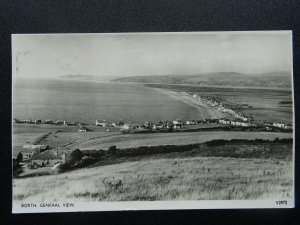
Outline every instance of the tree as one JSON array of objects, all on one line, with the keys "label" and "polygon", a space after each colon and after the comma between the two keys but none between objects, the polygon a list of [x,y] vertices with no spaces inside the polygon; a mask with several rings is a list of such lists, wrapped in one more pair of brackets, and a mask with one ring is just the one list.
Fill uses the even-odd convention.
[{"label": "tree", "polygon": [[18,159],[13,159],[13,176],[17,176],[22,172],[22,168],[19,162],[19,161],[16,160]]},{"label": "tree", "polygon": [[18,163],[22,161],[23,161],[23,155],[20,151],[18,155],[17,154],[16,162]]},{"label": "tree", "polygon": [[70,160],[71,164],[72,164],[80,160],[81,160],[81,159],[83,155],[82,151],[78,150],[80,149],[75,149],[75,150],[71,152],[70,156]]},{"label": "tree", "polygon": [[108,150],[109,153],[111,154],[115,154],[117,151],[117,149],[115,145],[111,146],[110,146]]},{"label": "tree", "polygon": [[71,164],[69,162],[65,162],[65,163],[59,165],[59,167],[58,167],[60,172],[63,172],[69,170],[71,168]]}]

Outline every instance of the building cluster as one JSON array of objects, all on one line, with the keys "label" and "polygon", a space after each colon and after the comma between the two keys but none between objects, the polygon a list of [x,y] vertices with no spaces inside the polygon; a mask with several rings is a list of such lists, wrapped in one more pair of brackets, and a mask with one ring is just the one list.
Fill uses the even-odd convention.
[{"label": "building cluster", "polygon": [[258,127],[263,128],[269,131],[273,129],[274,128],[278,128],[288,130],[292,129],[292,125],[283,123],[284,122],[265,122],[257,123],[257,124],[251,121],[236,120],[238,119],[233,120],[226,118],[220,118],[219,120],[219,124],[235,126],[242,127]]},{"label": "building cluster", "polygon": [[290,130],[291,128],[292,130],[292,125],[290,124],[286,124],[280,121],[277,121],[273,122],[264,122],[264,124],[263,125],[267,128],[265,129],[272,130],[272,127]]},{"label": "building cluster", "polygon": [[110,123],[108,122],[105,119],[103,120],[98,121],[97,119],[95,124],[96,126],[105,127],[112,127],[125,128],[129,126],[129,124],[125,121],[123,120],[115,122]]},{"label": "building cluster", "polygon": [[178,129],[182,127],[183,123],[181,120],[170,121],[168,120],[157,121],[159,122],[151,121],[147,121],[141,124],[129,124],[129,123],[125,121],[121,121],[109,123],[108,122],[104,120],[100,121],[96,120],[95,126],[108,127],[115,127],[120,128],[121,131],[125,133],[128,132],[144,132],[157,131],[161,130],[161,131],[165,130],[166,131],[172,129]]},{"label": "building cluster", "polygon": [[96,120],[96,126],[107,127],[115,127],[120,128],[121,132],[126,133],[134,133],[153,132],[164,132],[169,131],[167,132],[173,131],[180,130],[178,129],[184,128],[185,125],[194,125],[206,123],[217,123],[219,119],[215,119],[193,120],[188,120],[184,121],[180,119],[176,119],[172,121],[170,120],[151,121],[147,121],[141,124],[130,124],[124,121],[109,123],[107,121],[103,120],[102,121]]},{"label": "building cluster", "polygon": [[18,147],[14,147],[13,153],[13,157],[15,160],[18,158],[20,159],[22,163],[26,163],[31,167],[29,168],[48,167],[52,167],[58,164],[63,164],[66,160],[66,153],[62,151],[55,149],[51,149],[50,146],[46,145],[37,145],[29,144],[27,145],[20,146]]},{"label": "building cluster", "polygon": [[256,124],[252,122],[246,121],[239,119],[231,120],[227,118],[222,118],[218,120],[219,124],[229,125],[241,127],[257,127],[257,125]]},{"label": "building cluster", "polygon": [[213,96],[198,96],[196,93],[195,95],[194,93],[193,98],[199,99],[197,100],[201,101],[215,109],[222,112],[223,113],[231,115],[231,117],[233,117],[238,120],[247,121],[248,119],[246,116],[241,113],[234,111],[234,110],[224,106],[220,100],[220,99],[217,98]]}]

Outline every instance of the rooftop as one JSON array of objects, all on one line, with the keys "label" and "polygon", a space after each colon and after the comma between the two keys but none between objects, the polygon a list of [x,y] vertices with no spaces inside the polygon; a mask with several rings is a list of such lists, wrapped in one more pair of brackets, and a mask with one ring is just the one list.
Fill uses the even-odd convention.
[{"label": "rooftop", "polygon": [[61,155],[56,155],[52,152],[50,151],[46,151],[46,152],[34,154],[31,159],[34,160],[40,160],[55,159],[61,159]]}]

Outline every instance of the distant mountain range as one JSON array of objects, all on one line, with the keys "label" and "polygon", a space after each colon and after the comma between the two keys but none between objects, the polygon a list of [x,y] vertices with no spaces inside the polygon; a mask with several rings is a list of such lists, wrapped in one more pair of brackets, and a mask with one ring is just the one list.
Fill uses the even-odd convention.
[{"label": "distant mountain range", "polygon": [[112,79],[114,79],[117,77],[107,76],[99,76],[84,74],[69,74],[65,75],[59,76],[59,78],[68,79],[81,80],[102,81],[108,81]]},{"label": "distant mountain range", "polygon": [[245,87],[257,87],[280,88],[291,88],[291,72],[277,72],[261,74],[245,74],[233,72],[219,72],[217,73],[209,73],[193,75],[180,75],[150,76],[142,76],[126,77],[118,78],[111,81],[118,82],[123,82],[146,83],[174,84],[183,84],[205,86]]}]

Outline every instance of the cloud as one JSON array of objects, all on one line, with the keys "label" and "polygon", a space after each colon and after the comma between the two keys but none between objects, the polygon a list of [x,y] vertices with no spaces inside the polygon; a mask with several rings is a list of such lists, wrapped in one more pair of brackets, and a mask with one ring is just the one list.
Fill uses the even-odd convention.
[{"label": "cloud", "polygon": [[18,75],[23,77],[30,76],[49,78],[65,74],[89,74],[99,76],[131,76],[181,74],[195,74],[211,72],[221,72],[264,73],[291,69],[291,36],[289,32],[224,33],[220,32],[212,33],[199,33],[140,33],[118,34],[52,35],[18,35],[13,37],[13,54],[18,60],[15,70]]}]

